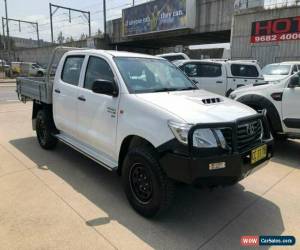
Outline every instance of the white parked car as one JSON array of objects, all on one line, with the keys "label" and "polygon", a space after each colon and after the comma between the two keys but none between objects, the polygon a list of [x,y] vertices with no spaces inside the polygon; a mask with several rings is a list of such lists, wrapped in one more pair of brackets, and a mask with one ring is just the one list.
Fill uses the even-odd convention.
[{"label": "white parked car", "polygon": [[157,55],[157,56],[165,59],[171,62],[177,61],[180,60],[189,60],[190,58],[184,53],[167,53],[165,54],[161,54]]},{"label": "white parked car", "polygon": [[248,85],[258,85],[266,83],[263,78],[260,68],[256,61],[245,61],[221,60],[215,60],[212,59],[208,60],[183,60],[174,62],[174,64],[182,70],[190,79],[194,81],[199,88],[207,90],[224,96],[229,96],[231,92],[240,87]]},{"label": "white parked car", "polygon": [[44,82],[30,78],[17,78],[17,91],[22,101],[33,100],[33,127],[36,131],[39,144],[45,149],[53,149],[59,140],[69,145],[111,171],[116,171],[121,175],[126,195],[130,203],[136,211],[145,216],[151,217],[165,210],[171,202],[174,190],[174,181],[195,185],[231,185],[244,178],[272,157],[273,151],[272,138],[267,128],[265,116],[242,104],[209,92],[197,88],[176,66],[164,59],[147,55],[124,52],[93,50],[75,50],[65,53],[58,65],[54,81],[47,78]]},{"label": "white parked car", "polygon": [[36,63],[28,62],[12,62],[11,64],[11,68],[14,75],[19,76],[28,76],[41,77],[45,76],[46,71],[43,67]]},{"label": "white parked car", "polygon": [[270,125],[271,130],[273,133],[274,137],[281,138],[300,138],[300,74],[299,72],[282,80],[262,86],[252,87],[244,87],[235,91],[231,94],[231,98],[249,106],[258,111],[265,109],[267,110],[267,115]]},{"label": "white parked car", "polygon": [[288,62],[276,63],[267,65],[262,69],[262,73],[266,81],[271,82],[279,81],[289,77],[290,76],[300,71],[300,62],[298,61],[294,61],[296,62]]}]

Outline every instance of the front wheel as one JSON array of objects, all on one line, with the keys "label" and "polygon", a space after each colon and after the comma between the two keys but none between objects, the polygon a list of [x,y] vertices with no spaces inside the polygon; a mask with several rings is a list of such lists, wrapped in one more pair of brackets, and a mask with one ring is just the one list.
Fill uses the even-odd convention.
[{"label": "front wheel", "polygon": [[37,77],[43,77],[44,75],[44,73],[40,71],[38,72],[37,73]]},{"label": "front wheel", "polygon": [[50,117],[49,118],[44,110],[40,110],[37,114],[36,123],[36,128],[37,138],[39,143],[41,147],[48,150],[51,149],[55,148],[56,145],[58,141],[56,137],[53,136],[54,129],[54,125]]},{"label": "front wheel", "polygon": [[158,215],[165,211],[170,205],[173,199],[174,193],[174,184],[172,180],[168,178],[161,168],[155,152],[153,148],[149,146],[140,146],[140,147],[131,149],[125,159],[122,171],[122,181],[126,195],[132,207],[141,215],[147,217],[153,217]]}]

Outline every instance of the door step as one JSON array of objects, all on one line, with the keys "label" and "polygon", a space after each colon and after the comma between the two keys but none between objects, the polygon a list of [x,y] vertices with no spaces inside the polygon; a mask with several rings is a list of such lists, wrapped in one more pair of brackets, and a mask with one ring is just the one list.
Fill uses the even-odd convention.
[{"label": "door step", "polygon": [[103,159],[105,158],[100,154],[96,152],[88,147],[77,141],[77,140],[70,137],[64,134],[56,134],[55,137],[56,137],[61,141],[74,149],[97,163],[102,166],[111,171],[116,171],[118,167],[117,164],[107,159]]}]

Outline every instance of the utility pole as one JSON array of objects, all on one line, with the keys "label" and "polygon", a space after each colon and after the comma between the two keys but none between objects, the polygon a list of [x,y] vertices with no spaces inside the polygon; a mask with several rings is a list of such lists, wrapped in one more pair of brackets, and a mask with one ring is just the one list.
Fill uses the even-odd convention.
[{"label": "utility pole", "polygon": [[88,14],[88,18],[89,32],[89,37],[91,37],[91,16],[89,11]]},{"label": "utility pole", "polygon": [[[86,19],[88,23],[89,29],[89,37],[91,37],[91,24],[90,11],[85,11],[77,9],[66,7],[49,3],[50,17],[51,35],[51,39],[52,43],[54,43],[54,39],[53,24],[53,17],[56,12],[60,9],[64,9],[68,11],[69,13],[69,21],[70,23],[72,19],[71,14],[72,10],[74,12],[78,12],[82,14]],[[55,8],[54,10],[52,9]]]},{"label": "utility pole", "polygon": [[10,42],[9,29],[9,25],[7,19],[8,21],[8,17],[7,4],[7,0],[4,0],[5,6],[6,23],[7,39],[7,46],[8,56],[10,60],[10,48],[11,50],[10,46]]},{"label": "utility pole", "polygon": [[133,0],[132,6],[135,6],[135,0]]},{"label": "utility pole", "polygon": [[36,25],[36,30],[37,34],[38,46],[39,48],[41,46],[39,32],[39,27],[37,22]]},{"label": "utility pole", "polygon": [[107,32],[106,27],[106,0],[103,0],[103,11],[104,25],[104,36],[105,36]]},{"label": "utility pole", "polygon": [[2,22],[3,36],[3,41],[4,51],[6,49],[5,38],[5,30],[4,19],[2,16]]},{"label": "utility pole", "polygon": [[38,44],[40,45],[39,30],[38,24],[37,22],[33,22],[17,19],[8,18],[8,19],[6,18],[2,18],[6,20],[6,23],[13,22],[17,22],[19,25],[19,32],[21,32],[21,23],[24,23],[29,24],[33,26],[34,26],[36,31]]},{"label": "utility pole", "polygon": [[54,43],[53,30],[53,22],[52,9],[52,5],[53,4],[49,3],[50,16],[50,20],[51,32],[51,42]]}]

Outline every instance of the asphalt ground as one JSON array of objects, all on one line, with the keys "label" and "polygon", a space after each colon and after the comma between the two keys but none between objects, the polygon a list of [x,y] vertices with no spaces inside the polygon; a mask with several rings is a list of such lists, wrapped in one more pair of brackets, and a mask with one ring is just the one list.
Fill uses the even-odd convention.
[{"label": "asphalt ground", "polygon": [[9,79],[0,79],[0,103],[10,102],[14,102],[18,101],[18,99],[16,91],[16,83],[14,79],[13,80]]}]

